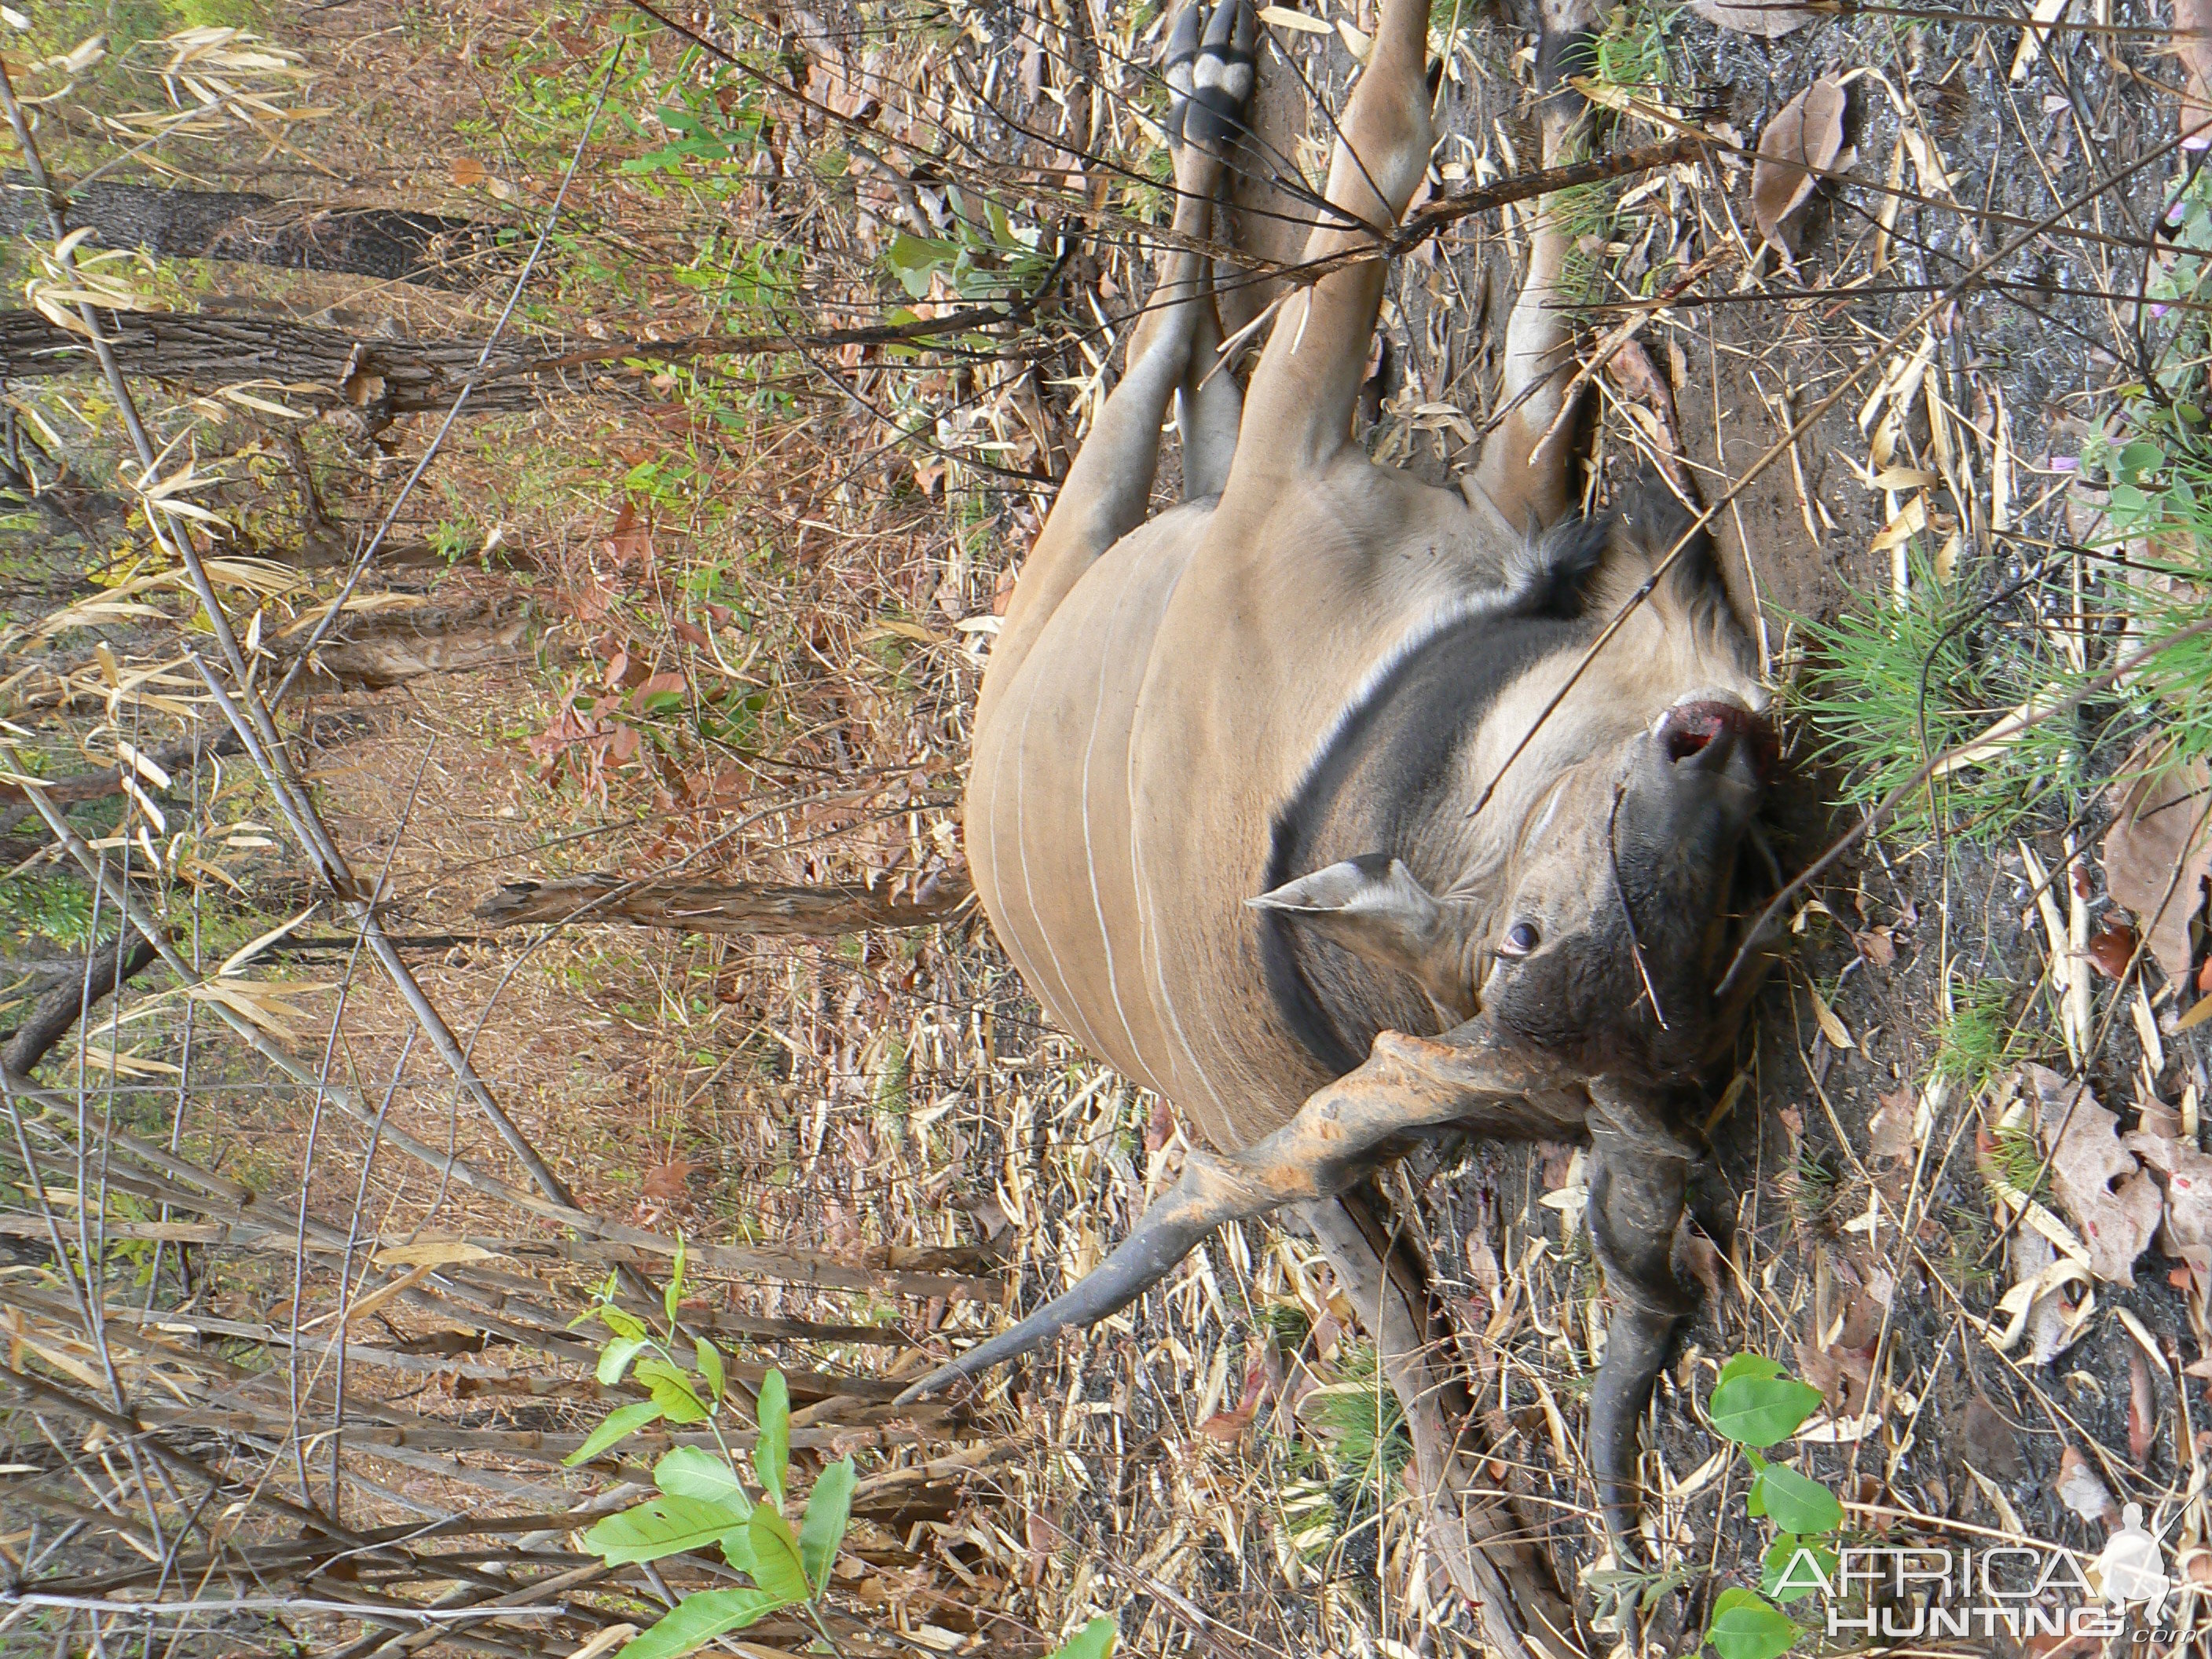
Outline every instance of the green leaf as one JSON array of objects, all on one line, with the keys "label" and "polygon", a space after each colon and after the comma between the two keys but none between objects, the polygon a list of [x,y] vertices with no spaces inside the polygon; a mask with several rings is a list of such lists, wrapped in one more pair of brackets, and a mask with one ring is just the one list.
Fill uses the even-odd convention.
[{"label": "green leaf", "polygon": [[700,1447],[678,1447],[663,1456],[654,1468],[654,1480],[665,1493],[731,1504],[749,1513],[752,1503],[736,1474],[724,1459]]},{"label": "green leaf", "polygon": [[1766,1448],[1789,1437],[1824,1401],[1820,1391],[1803,1382],[1781,1376],[1759,1376],[1740,1373],[1717,1384],[1708,1402],[1708,1414],[1716,1431],[1729,1441],[1752,1448]]},{"label": "green leaf", "polygon": [[787,1385],[780,1370],[769,1369],[757,1394],[757,1419],[759,1432],[753,1455],[755,1469],[770,1504],[780,1507],[783,1501],[788,1461],[790,1411]]},{"label": "green leaf", "polygon": [[663,1494],[630,1510],[602,1519],[584,1535],[585,1547],[611,1565],[647,1561],[713,1544],[748,1522],[748,1514],[738,1506],[694,1498]]},{"label": "green leaf", "polygon": [[1730,1588],[1717,1596],[1705,1640],[1723,1659],[1777,1659],[1796,1644],[1802,1632],[1800,1626],[1777,1608],[1747,1589]]},{"label": "green leaf", "polygon": [[749,1522],[750,1540],[754,1558],[752,1574],[757,1583],[792,1603],[810,1599],[810,1588],[799,1550],[788,1525],[775,1508],[765,1503],[754,1506]]},{"label": "green leaf", "polygon": [[719,1352],[711,1341],[702,1336],[695,1339],[695,1355],[696,1368],[708,1382],[714,1400],[719,1404],[723,1399],[726,1384],[724,1364]]},{"label": "green leaf", "polygon": [[620,1382],[630,1363],[647,1345],[642,1338],[623,1337],[611,1340],[601,1354],[595,1373],[598,1382],[604,1386],[612,1386]]},{"label": "green leaf", "polygon": [[2166,459],[2164,450],[2157,444],[2143,440],[2127,443],[2119,453],[2118,463],[2120,469],[2132,474],[2140,474],[2154,471],[2165,464]]},{"label": "green leaf", "polygon": [[1766,1514],[1783,1531],[1802,1534],[1820,1534],[1833,1531],[1843,1524],[1844,1511],[1838,1500],[1827,1488],[1792,1468],[1775,1462],[1761,1472],[1754,1484]]},{"label": "green leaf", "polygon": [[1117,1630],[1114,1619],[1102,1616],[1092,1620],[1074,1637],[1049,1656],[1047,1659],[1108,1659],[1116,1644]]},{"label": "green leaf", "polygon": [[663,1413],[661,1407],[653,1400],[629,1404],[614,1410],[574,1452],[564,1459],[564,1466],[574,1467],[590,1462],[627,1436],[659,1419]]},{"label": "green leaf", "polygon": [[858,1473],[850,1456],[821,1472],[810,1495],[799,1534],[799,1549],[805,1576],[817,1596],[827,1586],[832,1565],[848,1527]]},{"label": "green leaf", "polygon": [[623,1659],[672,1659],[690,1652],[723,1633],[750,1626],[786,1604],[767,1591],[756,1589],[732,1589],[690,1594],[642,1634],[634,1638],[620,1650]]},{"label": "green leaf", "polygon": [[750,1541],[750,1531],[749,1526],[733,1531],[724,1536],[720,1543],[726,1562],[735,1570],[749,1576],[757,1576],[757,1560]]},{"label": "green leaf", "polygon": [[668,1321],[672,1327],[677,1322],[678,1308],[681,1298],[686,1258],[684,1244],[679,1237],[672,1264],[669,1279],[664,1291],[664,1307]]},{"label": "green leaf", "polygon": [[1760,1589],[1763,1595],[1785,1605],[1834,1583],[1839,1564],[1836,1553],[1816,1540],[1804,1539],[1791,1532],[1778,1533],[1764,1558]]},{"label": "green leaf", "polygon": [[660,1358],[650,1358],[639,1361],[635,1372],[636,1381],[648,1389],[657,1407],[672,1421],[681,1425],[704,1421],[712,1413],[700,1399],[685,1375]]},{"label": "green leaf", "polygon": [[646,1338],[649,1333],[647,1325],[634,1315],[610,1303],[604,1304],[596,1310],[598,1316],[611,1331],[619,1338],[635,1340]]},{"label": "green leaf", "polygon": [[1721,1370],[1717,1379],[1717,1388],[1741,1377],[1770,1378],[1783,1376],[1785,1370],[1779,1362],[1763,1355],[1747,1352],[1733,1357]]}]

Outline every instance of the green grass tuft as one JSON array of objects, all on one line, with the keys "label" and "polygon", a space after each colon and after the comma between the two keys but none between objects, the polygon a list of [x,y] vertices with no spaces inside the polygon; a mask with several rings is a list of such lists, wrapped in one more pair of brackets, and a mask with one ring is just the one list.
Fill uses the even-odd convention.
[{"label": "green grass tuft", "polygon": [[1937,1046],[1934,1063],[1936,1073],[1970,1091],[1979,1088],[2008,1060],[2013,1045],[2013,1025],[2008,1011],[2014,987],[2004,978],[1982,978],[1953,988],[1951,1012],[1937,1023],[1933,1034]]}]

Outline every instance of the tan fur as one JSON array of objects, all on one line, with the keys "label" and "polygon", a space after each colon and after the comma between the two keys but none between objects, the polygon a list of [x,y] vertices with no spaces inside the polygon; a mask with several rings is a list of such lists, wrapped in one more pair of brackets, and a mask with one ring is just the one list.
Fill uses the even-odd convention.
[{"label": "tan fur", "polygon": [[[1557,510],[1558,482],[1526,466],[1528,420],[1502,426],[1480,471],[1491,487],[1462,495],[1372,464],[1350,441],[1351,409],[1379,302],[1383,268],[1371,264],[1338,272],[1284,307],[1248,394],[1233,465],[1218,502],[1187,504],[1099,549],[1055,532],[1090,506],[1073,480],[1024,576],[983,686],[968,805],[969,853],[986,909],[1027,980],[1066,1027],[1121,1070],[1170,1096],[1217,1146],[1241,1146],[1279,1126],[1326,1075],[1281,1026],[1264,990],[1249,899],[1262,890],[1271,822],[1376,665],[1453,610],[1496,601],[1537,508]],[[1467,836],[1462,866],[1471,884],[1503,866],[1532,809],[1583,758],[1649,724],[1689,685],[1759,696],[1740,660],[1657,602],[1640,611],[1602,658],[1600,678],[1544,726]],[[1417,183],[1431,141],[1419,58],[1426,38],[1420,0],[1393,0],[1344,126],[1365,167],[1339,148],[1330,200],[1370,222],[1393,222]],[[1545,306],[1551,274],[1537,273],[1512,325],[1516,346],[1561,337],[1564,326]],[[1624,593],[1647,573],[1633,550],[1613,553],[1598,581],[1604,599]],[[1516,688],[1515,735],[1533,723],[1565,665]],[[1358,233],[1324,228],[1308,245],[1316,257],[1358,240]]]}]

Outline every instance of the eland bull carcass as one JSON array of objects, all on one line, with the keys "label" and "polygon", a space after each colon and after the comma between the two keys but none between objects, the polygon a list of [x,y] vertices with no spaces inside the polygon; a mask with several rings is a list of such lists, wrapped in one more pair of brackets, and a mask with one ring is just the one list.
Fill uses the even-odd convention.
[{"label": "eland bull carcass", "polygon": [[[1014,589],[981,692],[964,821],[968,855],[991,924],[1036,996],[1095,1054],[1170,1099],[1208,1145],[1107,1261],[1069,1294],[924,1380],[912,1398],[1125,1306],[1221,1223],[1289,1206],[1329,1255],[1407,1408],[1422,1486],[1450,1492],[1456,1446],[1423,1286],[1402,1270],[1360,1187],[1419,1143],[1465,1134],[1589,1142],[1588,1222],[1614,1304],[1590,1407],[1589,1455],[1606,1518],[1620,1534],[1636,1511],[1637,1426],[1676,1322],[1694,1305],[1672,1257],[1703,1146],[1696,1085],[1734,1041],[1751,977],[1727,975],[1762,863],[1747,852],[1774,751],[1753,653],[1689,510],[1656,488],[1598,519],[1571,512],[1570,320],[1555,298],[1569,236],[1539,215],[1528,276],[1508,319],[1499,419],[1461,489],[1435,488],[1368,459],[1352,434],[1386,276],[1380,258],[1342,264],[1284,302],[1247,388],[1226,370],[1210,238],[1231,234],[1222,198],[1255,76],[1255,22],[1246,0],[1187,1],[1170,40],[1176,231],[1127,356]],[[1385,0],[1369,62],[1345,113],[1308,261],[1373,246],[1407,209],[1433,148],[1426,0]],[[1498,1534],[1477,1506],[1462,1514],[1455,1576],[1499,1619]],[[1183,501],[1147,520],[1164,422],[1171,405],[1180,428]],[[1554,82],[1590,12],[1547,13],[1540,71]],[[1564,90],[1542,112],[1546,166],[1558,163],[1583,113]],[[1557,1607],[1521,1619],[1528,1641],[1559,1646]],[[1576,670],[1609,621],[1618,625],[1578,679]]]}]

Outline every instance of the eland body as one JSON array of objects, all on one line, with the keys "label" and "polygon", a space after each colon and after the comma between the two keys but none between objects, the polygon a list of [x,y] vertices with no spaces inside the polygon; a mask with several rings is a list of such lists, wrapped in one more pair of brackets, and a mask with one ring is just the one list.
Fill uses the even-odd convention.
[{"label": "eland body", "polygon": [[[1247,390],[1226,369],[1212,264],[1193,249],[1229,228],[1217,204],[1253,79],[1253,18],[1241,0],[1222,0],[1209,21],[1188,0],[1170,49],[1179,236],[1130,343],[1126,374],[1103,406],[1021,574],[981,688],[964,828],[970,865],[991,924],[1040,1001],[1096,1054],[1170,1099],[1210,1149],[1091,1280],[921,1385],[930,1389],[1127,1302],[1220,1220],[1293,1203],[1342,1273],[1409,1408],[1424,1484],[1449,1488],[1454,1456],[1426,1356],[1429,1311],[1356,1201],[1362,1178],[1425,1136],[1459,1133],[1594,1139],[1590,1223],[1618,1305],[1591,1421],[1591,1462],[1611,1519],[1633,1508],[1635,1426],[1675,1319],[1692,1305],[1670,1259],[1698,1141],[1679,1097],[1731,1042],[1743,997],[1715,995],[1737,932],[1739,860],[1772,756],[1754,659],[1687,509],[1659,491],[1592,522],[1569,511],[1568,320],[1557,301],[1566,233],[1539,219],[1527,280],[1508,323],[1499,419],[1462,489],[1437,489],[1368,459],[1352,434],[1385,276],[1380,260],[1346,265],[1285,301]],[[1369,244],[1406,210],[1432,149],[1425,0],[1384,0],[1371,58],[1345,115],[1309,260]],[[1146,520],[1170,406],[1181,428],[1184,501]],[[1481,1517],[1467,1514],[1462,1583],[1492,1604],[1500,1597]],[[1577,114],[1554,95],[1543,114],[1546,164],[1557,163]],[[1553,708],[1606,623],[1664,566],[1663,575]],[[1590,20],[1573,4],[1545,20],[1548,64]],[[1561,1613],[1501,1615],[1540,1650]]]}]

